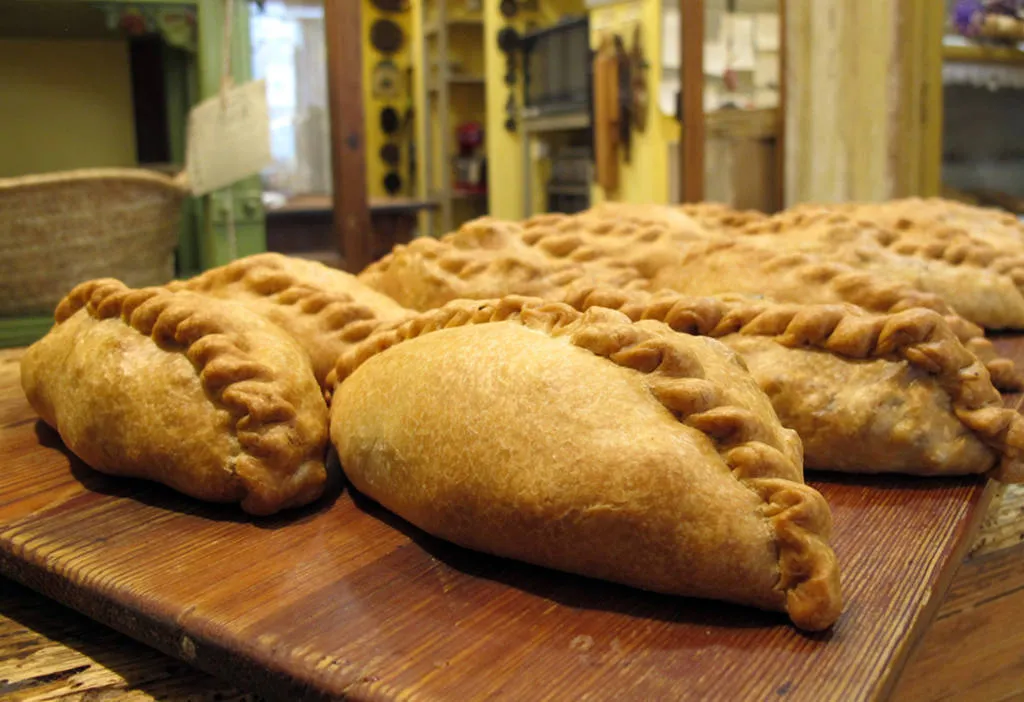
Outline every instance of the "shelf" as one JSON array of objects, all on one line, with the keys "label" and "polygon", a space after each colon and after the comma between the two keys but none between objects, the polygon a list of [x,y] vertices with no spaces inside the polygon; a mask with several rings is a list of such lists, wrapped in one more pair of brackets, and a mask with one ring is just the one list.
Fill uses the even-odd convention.
[{"label": "shelf", "polygon": [[591,196],[591,189],[589,185],[563,185],[549,185],[545,188],[546,192],[550,195]]},{"label": "shelf", "polygon": [[[471,200],[486,199],[488,195],[487,191],[472,191],[460,190],[453,187],[450,196],[451,200]],[[432,199],[439,202],[444,199],[444,195],[443,191],[438,191],[433,194]]]},{"label": "shelf", "polygon": [[[451,85],[470,85],[485,86],[485,79],[483,76],[469,75],[450,75],[446,81]],[[435,93],[438,91],[436,81],[432,81],[433,84],[428,86],[428,92]]]},{"label": "shelf", "polygon": [[1017,65],[1024,64],[1024,50],[1012,46],[970,45],[955,45],[943,44],[942,54],[944,61],[1013,64]]},{"label": "shelf", "polygon": [[585,129],[591,126],[590,114],[586,112],[566,112],[568,113],[529,116],[525,115],[521,118],[521,126],[526,130],[533,133]]},{"label": "shelf", "polygon": [[[445,24],[450,28],[455,27],[476,27],[483,28],[483,20],[478,18],[452,18],[447,20]],[[439,29],[439,23],[435,20],[425,24],[423,28],[423,33],[425,37],[433,36],[437,34]]]}]

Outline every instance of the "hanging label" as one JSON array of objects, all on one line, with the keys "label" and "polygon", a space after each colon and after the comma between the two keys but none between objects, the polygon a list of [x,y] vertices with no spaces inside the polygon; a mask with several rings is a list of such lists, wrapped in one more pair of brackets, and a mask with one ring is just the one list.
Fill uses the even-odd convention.
[{"label": "hanging label", "polygon": [[269,118],[265,82],[258,80],[235,87],[204,101],[192,109],[188,123],[186,167],[190,187],[194,195],[203,195],[258,173],[271,163]]}]

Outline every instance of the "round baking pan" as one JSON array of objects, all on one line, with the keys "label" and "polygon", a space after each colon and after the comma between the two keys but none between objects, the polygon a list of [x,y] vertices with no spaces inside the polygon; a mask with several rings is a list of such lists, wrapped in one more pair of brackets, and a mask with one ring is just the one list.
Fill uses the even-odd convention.
[{"label": "round baking pan", "polygon": [[403,12],[407,9],[405,0],[371,0],[371,4],[379,10],[383,12]]},{"label": "round baking pan", "polygon": [[396,65],[391,60],[383,59],[374,66],[371,77],[372,94],[375,98],[385,100],[393,100],[397,98],[401,91],[400,87],[401,75]]},{"label": "round baking pan", "polygon": [[397,132],[400,126],[400,119],[396,110],[391,107],[384,107],[380,113],[380,124],[382,131],[386,134],[393,134]]},{"label": "round baking pan", "polygon": [[383,162],[390,166],[397,166],[400,160],[400,150],[398,145],[391,143],[382,145],[379,151],[379,155]]},{"label": "round baking pan", "polygon": [[388,172],[383,179],[383,186],[388,194],[393,195],[400,191],[402,184],[401,176],[395,172]]},{"label": "round baking pan", "polygon": [[373,22],[370,31],[370,38],[371,44],[374,48],[383,53],[392,53],[398,51],[402,46],[404,40],[404,36],[400,27],[394,21],[387,19],[378,19]]},{"label": "round baking pan", "polygon": [[518,12],[518,4],[516,0],[501,0],[500,9],[501,14],[506,18],[514,18]]},{"label": "round baking pan", "polygon": [[519,50],[521,39],[519,32],[514,27],[505,27],[499,31],[497,37],[499,49],[505,53],[509,53]]}]

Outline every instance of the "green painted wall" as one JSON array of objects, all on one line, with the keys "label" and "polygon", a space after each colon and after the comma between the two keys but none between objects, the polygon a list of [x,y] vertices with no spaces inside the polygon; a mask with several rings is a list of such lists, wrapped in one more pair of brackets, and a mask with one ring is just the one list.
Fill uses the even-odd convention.
[{"label": "green painted wall", "polygon": [[38,40],[0,39],[0,177],[87,167],[136,166],[135,140],[127,42],[120,40]]}]

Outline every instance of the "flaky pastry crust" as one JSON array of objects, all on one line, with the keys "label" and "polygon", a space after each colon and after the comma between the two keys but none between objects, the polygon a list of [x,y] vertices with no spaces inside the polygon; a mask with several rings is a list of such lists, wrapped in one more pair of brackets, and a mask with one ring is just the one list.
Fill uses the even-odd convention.
[{"label": "flaky pastry crust", "polygon": [[159,288],[133,290],[110,278],[79,284],[56,308],[56,325],[48,335],[28,349],[22,361],[22,385],[31,404],[48,424],[56,428],[69,448],[98,471],[155,480],[200,499],[221,502],[240,501],[243,509],[258,516],[312,501],[321,494],[326,478],[324,459],[327,437],[327,409],[306,355],[284,331],[241,307],[185,292],[172,292]]},{"label": "flaky pastry crust", "polygon": [[[377,332],[339,359],[332,416],[332,438],[353,485],[428,531],[473,548],[660,591],[725,599],[786,611],[800,628],[822,629],[833,623],[841,608],[836,560],[827,542],[831,522],[827,506],[819,493],[802,483],[799,441],[779,424],[768,403],[732,353],[653,322],[632,323],[620,313],[596,309],[582,314],[565,305],[511,295],[500,300],[455,302]],[[436,403],[427,387],[439,382],[434,372],[464,374],[467,362],[489,379],[492,367],[502,383],[518,383],[515,369],[541,348],[552,355],[520,380],[562,396],[579,427],[562,426],[567,416],[537,396],[529,413],[515,412],[518,402],[499,403],[458,424],[446,413],[470,391],[451,386],[437,415],[416,410],[420,402]],[[636,429],[661,437],[650,441],[620,437],[613,426],[603,427],[600,448],[573,433],[587,421],[578,417],[577,394],[605,407],[620,400],[618,382],[645,390],[622,406],[627,416],[661,405],[661,420],[640,421]],[[747,507],[733,515],[725,505],[756,495],[756,512],[771,529],[773,547],[761,550],[759,527],[742,528],[749,540],[723,537],[720,530],[747,524]],[[391,404],[389,384],[416,382],[397,400],[399,417],[364,417],[379,403]],[[511,413],[538,433],[528,441],[505,445],[502,434],[511,430],[503,413]],[[715,458],[669,457],[680,446],[709,441]],[[706,475],[699,484],[686,482],[677,471],[700,473],[720,460],[728,482]],[[420,451],[408,452],[400,429],[411,421],[419,423]],[[674,495],[687,505],[706,489],[715,494],[695,508],[704,521],[676,505]],[[619,485],[649,485],[659,486],[618,503]],[[582,496],[592,489],[616,506],[596,506]],[[679,424],[703,438],[667,439]],[[534,488],[523,475],[535,475],[535,483],[559,486],[525,498]],[[683,524],[691,531],[661,542],[662,527],[674,533]],[[621,438],[631,448],[617,459],[609,459]],[[546,459],[523,458],[536,442]],[[580,471],[570,487],[561,482],[565,471]],[[564,447],[571,446],[571,466],[559,463]],[[444,501],[447,508],[439,512],[424,494]],[[504,458],[480,466],[477,454]],[[425,438],[432,430],[444,435],[439,443]],[[674,448],[659,454],[662,437]],[[735,494],[729,480],[749,491]],[[699,544],[698,552],[685,552],[684,545]],[[506,480],[524,487],[509,492]],[[543,534],[538,542],[523,534]],[[773,581],[766,590],[757,583]]]},{"label": "flaky pastry crust", "polygon": [[[581,310],[597,307],[620,310],[632,320],[655,319],[683,333],[705,335],[722,340],[745,358],[785,424],[798,430],[804,440],[808,464],[818,468],[859,472],[887,471],[932,474],[988,472],[991,477],[1006,482],[1024,481],[1024,420],[1016,410],[1005,408],[982,363],[962,345],[940,315],[919,308],[888,315],[872,315],[847,305],[806,305],[687,297],[666,291],[656,294],[577,285],[566,293],[566,304]],[[829,427],[830,409],[845,392],[859,393],[864,387],[873,399],[860,415],[840,401],[835,426]],[[790,350],[786,355],[755,345],[753,337],[763,337]],[[808,388],[827,389],[822,406],[809,407]],[[842,367],[824,355],[806,352],[807,348],[861,363]],[[953,417],[970,432],[956,431]],[[894,364],[904,364],[915,372],[905,373]],[[941,392],[944,397],[917,397]],[[890,413],[888,425],[878,425]],[[873,369],[863,362],[880,362]],[[765,356],[760,364],[754,355]]]}]

